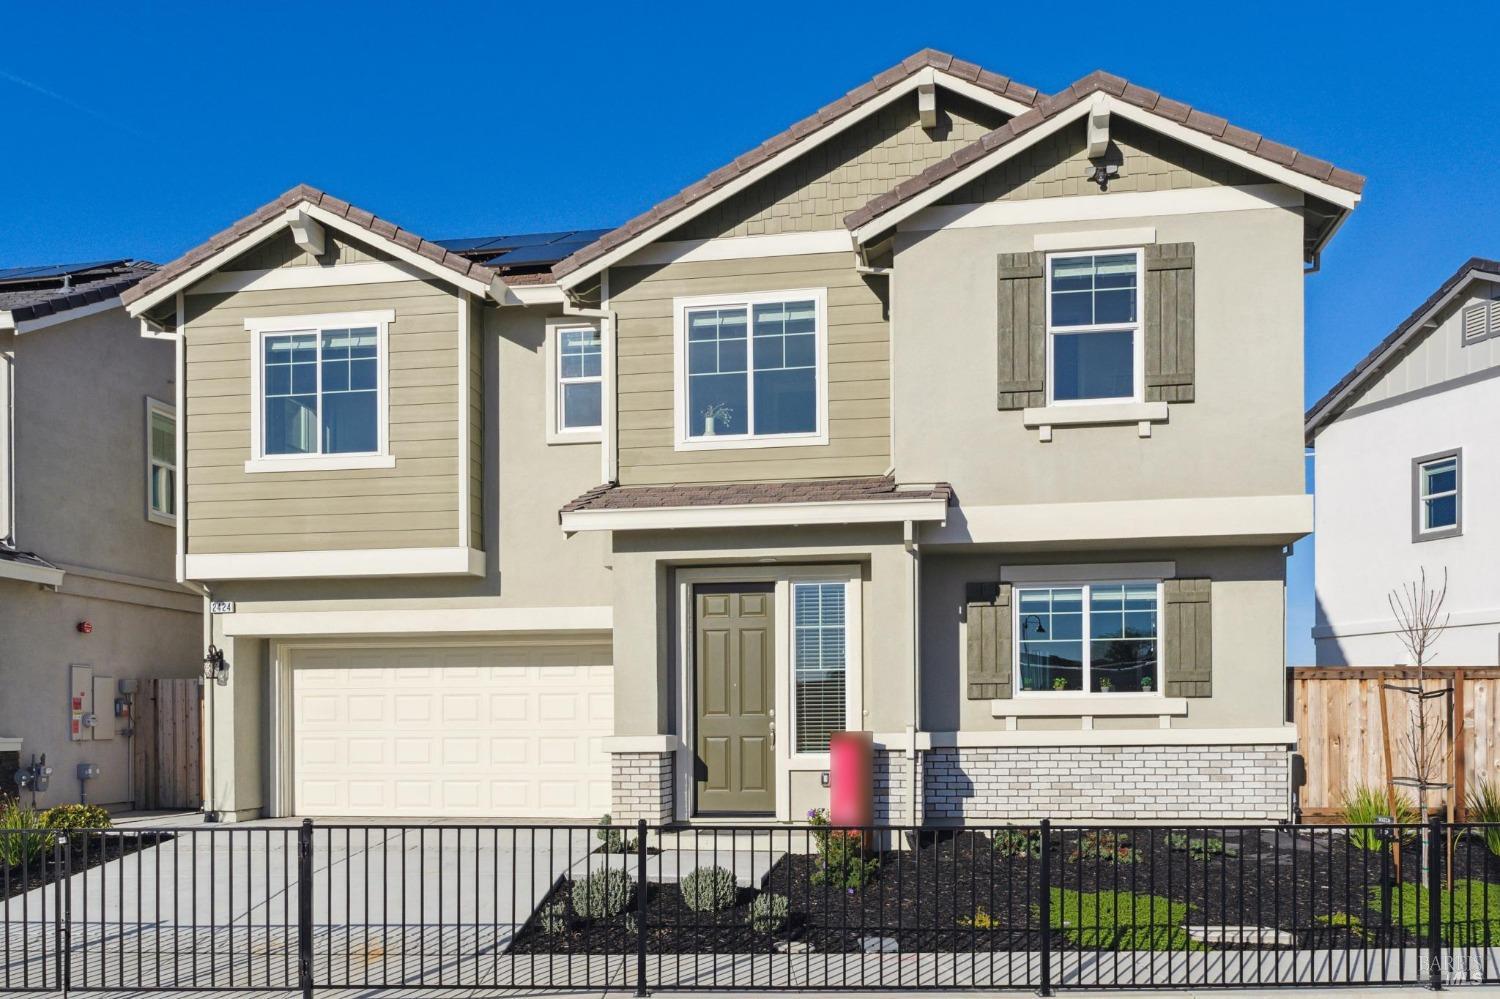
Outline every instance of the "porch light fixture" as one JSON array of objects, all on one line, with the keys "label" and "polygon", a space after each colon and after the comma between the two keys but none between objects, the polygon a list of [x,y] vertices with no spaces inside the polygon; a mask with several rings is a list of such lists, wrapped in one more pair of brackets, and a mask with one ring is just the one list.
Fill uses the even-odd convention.
[{"label": "porch light fixture", "polygon": [[212,681],[221,686],[227,686],[228,680],[229,663],[225,659],[223,652],[211,643],[203,661],[203,680]]}]

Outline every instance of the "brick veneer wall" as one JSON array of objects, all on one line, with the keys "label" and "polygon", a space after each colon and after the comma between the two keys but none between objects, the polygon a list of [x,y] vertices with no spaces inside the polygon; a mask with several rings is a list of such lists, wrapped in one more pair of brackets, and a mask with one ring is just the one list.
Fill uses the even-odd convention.
[{"label": "brick veneer wall", "polygon": [[[876,750],[873,760],[874,796],[874,821],[878,824],[907,825],[911,821],[908,806],[912,773],[912,764],[905,751]],[[922,772],[919,764],[917,778],[920,786]],[[919,807],[916,821],[921,822],[921,811]]]},{"label": "brick veneer wall", "polygon": [[923,779],[926,817],[933,820],[1030,821],[1045,817],[1056,820],[1139,821],[1275,821],[1289,818],[1289,750],[1281,745],[1158,746],[1113,747],[997,747],[936,749],[923,754]]},{"label": "brick veneer wall", "polygon": [[670,822],[673,818],[673,754],[669,752],[625,752],[611,754],[612,779],[611,784],[611,816],[616,823],[644,819],[653,824]]}]

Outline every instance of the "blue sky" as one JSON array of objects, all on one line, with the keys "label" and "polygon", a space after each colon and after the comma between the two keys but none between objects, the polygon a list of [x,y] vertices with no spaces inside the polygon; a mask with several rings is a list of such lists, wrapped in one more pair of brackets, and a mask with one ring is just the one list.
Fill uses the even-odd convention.
[{"label": "blue sky", "polygon": [[[656,4],[84,4],[69,6],[64,25],[52,4],[10,4],[4,15],[10,44],[0,54],[0,110],[10,151],[0,159],[0,266],[131,256],[166,261],[298,182],[311,183],[432,237],[614,224],[649,206],[924,45],[943,49],[1050,92],[1101,67],[1370,177],[1365,199],[1307,283],[1307,398],[1315,399],[1469,255],[1500,256],[1500,133],[1494,123],[1494,24],[1491,4],[1301,4],[1296,7],[1150,4],[775,4],[750,5]],[[1311,661],[1311,542],[1301,543],[1290,570],[1289,661]]]}]

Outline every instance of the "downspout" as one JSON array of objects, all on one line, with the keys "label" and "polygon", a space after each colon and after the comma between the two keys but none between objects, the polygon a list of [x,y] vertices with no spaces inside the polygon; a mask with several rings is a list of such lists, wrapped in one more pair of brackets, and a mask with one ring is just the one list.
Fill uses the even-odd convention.
[{"label": "downspout", "polygon": [[618,479],[618,454],[615,430],[617,414],[617,387],[615,383],[615,370],[617,313],[609,307],[609,272],[605,269],[600,278],[601,308],[588,308],[578,304],[578,299],[570,289],[563,289],[564,299],[562,313],[567,316],[599,320],[603,352],[602,365],[603,383],[607,390],[607,399],[603,400],[601,415],[601,482],[613,485]]},{"label": "downspout", "polygon": [[14,547],[18,547],[17,532],[17,506],[16,441],[15,427],[16,421],[16,408],[15,395],[16,385],[15,372],[16,362],[12,338],[12,350],[9,354],[0,351],[0,364],[4,364],[3,388],[6,401],[5,424],[5,439],[0,445],[3,449],[3,461],[0,465],[0,473],[5,477],[0,486],[5,492],[5,519],[0,524],[0,541],[7,542]]},{"label": "downspout", "polygon": [[920,773],[918,750],[918,736],[921,731],[921,678],[920,674],[921,646],[920,562],[921,555],[913,521],[904,521],[903,526],[903,545],[910,558],[909,592],[912,611],[911,628],[912,654],[912,719],[908,729],[908,749],[909,787],[907,825],[918,825],[918,797],[921,792],[918,780]]}]

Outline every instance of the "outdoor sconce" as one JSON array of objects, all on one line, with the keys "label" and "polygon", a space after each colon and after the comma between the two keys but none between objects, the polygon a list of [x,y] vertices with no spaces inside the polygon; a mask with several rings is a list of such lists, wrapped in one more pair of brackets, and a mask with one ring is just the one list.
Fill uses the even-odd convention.
[{"label": "outdoor sconce", "polygon": [[203,680],[212,681],[221,686],[228,686],[228,673],[230,664],[225,660],[222,650],[211,644],[203,661]]}]

